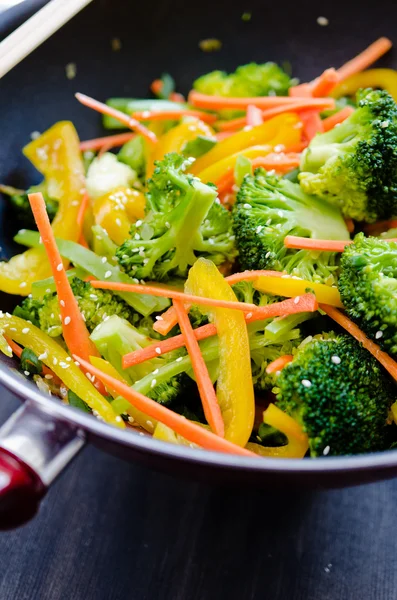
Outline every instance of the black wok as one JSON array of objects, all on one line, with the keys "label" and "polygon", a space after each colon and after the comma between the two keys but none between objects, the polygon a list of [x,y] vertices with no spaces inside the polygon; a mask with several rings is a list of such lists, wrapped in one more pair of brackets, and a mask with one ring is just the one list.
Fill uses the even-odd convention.
[{"label": "black wok", "polygon": [[[315,1],[280,3],[256,0],[229,3],[203,0],[196,4],[181,0],[154,2],[147,5],[126,0],[96,0],[0,82],[0,181],[22,187],[40,179],[19,151],[34,130],[43,131],[58,120],[69,119],[76,123],[81,139],[89,139],[101,133],[100,122],[96,114],[85,109],[74,100],[73,92],[80,91],[102,100],[110,96],[145,96],[151,81],[165,71],[171,72],[182,92],[187,91],[193,79],[199,75],[215,68],[230,70],[249,61],[290,61],[295,74],[303,80],[311,79],[328,66],[338,66],[356,54],[377,38],[384,35],[396,40],[395,22],[397,5],[390,0],[381,0],[368,6],[339,0],[320,4]],[[12,361],[0,355],[0,382],[26,402],[0,432],[0,504],[3,526],[14,526],[33,515],[48,485],[87,441],[130,461],[140,461],[152,467],[195,478],[231,482],[236,485],[257,486],[325,487],[346,486],[393,477],[397,472],[397,452],[393,451],[359,456],[297,461],[241,458],[166,444],[130,431],[117,430],[44,394],[18,374]],[[0,241],[3,257],[15,252],[11,237],[16,229],[3,201],[0,205]],[[219,38],[223,44],[221,52],[206,54],[198,48],[198,41],[210,37]],[[1,35],[14,24],[9,12],[0,14]],[[66,78],[65,66],[71,62],[77,63],[77,77],[71,81]],[[13,309],[13,298],[2,296],[0,305],[3,310]],[[122,41],[121,52],[112,52],[111,40],[116,37]],[[382,64],[397,67],[397,60],[392,51]],[[252,21],[243,23],[241,16],[244,11],[252,11]],[[329,26],[320,26],[316,20],[320,16],[328,17]],[[30,3],[30,8],[45,4],[37,1]]]}]

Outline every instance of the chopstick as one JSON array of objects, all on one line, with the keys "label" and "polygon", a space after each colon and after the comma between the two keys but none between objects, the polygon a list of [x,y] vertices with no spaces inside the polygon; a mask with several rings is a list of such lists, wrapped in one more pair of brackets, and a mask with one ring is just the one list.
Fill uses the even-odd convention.
[{"label": "chopstick", "polygon": [[0,43],[0,78],[2,77],[59,29],[75,15],[93,0],[52,0],[47,4]]}]

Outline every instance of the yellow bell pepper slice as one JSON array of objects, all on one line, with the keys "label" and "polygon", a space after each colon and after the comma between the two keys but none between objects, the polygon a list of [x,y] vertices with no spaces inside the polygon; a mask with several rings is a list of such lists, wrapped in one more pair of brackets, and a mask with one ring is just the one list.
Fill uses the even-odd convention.
[{"label": "yellow bell pepper slice", "polygon": [[262,124],[247,130],[243,130],[221,141],[208,152],[194,162],[189,170],[192,174],[197,175],[202,172],[210,166],[226,157],[239,152],[252,146],[272,144],[274,139],[279,139],[277,143],[287,145],[299,143],[301,139],[301,122],[296,114],[286,113],[269,120]]},{"label": "yellow bell pepper slice", "polygon": [[319,303],[327,304],[335,307],[344,308],[337,287],[327,285],[319,283],[314,283],[307,280],[297,279],[284,275],[281,277],[268,276],[256,279],[253,284],[254,288],[262,292],[287,297],[294,297],[302,295],[308,290],[313,291]]},{"label": "yellow bell pepper slice", "polygon": [[255,443],[248,443],[246,447],[253,452],[263,457],[284,458],[293,458],[300,459],[304,457],[309,447],[308,438],[302,427],[291,417],[282,411],[274,404],[270,404],[263,414],[263,422],[282,432],[288,439],[287,445],[280,447],[265,447]]},{"label": "yellow bell pepper slice", "polygon": [[[116,414],[119,415],[126,413],[142,428],[152,434],[153,434],[158,423],[157,421],[149,417],[141,411],[136,408],[118,394],[116,391],[109,388],[108,390],[111,396],[115,399],[111,405]],[[109,362],[102,358],[91,356],[90,359],[91,364],[112,377],[128,385],[125,380]]]},{"label": "yellow bell pepper slice", "polygon": [[214,137],[214,131],[210,126],[198,119],[193,117],[187,117],[179,124],[171,129],[161,137],[155,147],[147,167],[147,178],[152,175],[154,168],[154,161],[162,160],[166,154],[173,152],[180,153],[187,142],[192,141],[200,135],[210,137]]},{"label": "yellow bell pepper slice", "polygon": [[[239,310],[217,309],[207,311],[217,328],[219,344],[219,374],[217,384],[217,395],[225,425],[225,439],[244,447],[249,439],[253,428],[255,408],[249,343],[247,329],[244,316]],[[215,265],[210,261],[200,258],[190,270],[185,289],[188,293],[200,296],[226,300],[236,301],[236,297],[231,287],[220,273]]]},{"label": "yellow bell pepper slice", "polygon": [[128,237],[131,224],[137,220],[144,217],[145,197],[141,192],[125,187],[121,186],[95,200],[92,207],[95,223],[105,229],[114,243],[121,245]]},{"label": "yellow bell pepper slice", "polygon": [[262,145],[250,147],[236,153],[228,156],[208,167],[198,174],[198,177],[205,183],[209,182],[216,183],[223,176],[230,172],[234,171],[234,170],[238,156],[243,156],[251,160],[260,156],[265,156],[272,152],[276,144]]},{"label": "yellow bell pepper slice", "polygon": [[124,424],[114,411],[108,401],[101,395],[84,374],[75,364],[65,350],[52,338],[38,328],[27,321],[18,317],[0,312],[0,332],[23,346],[32,350],[42,361],[49,368],[62,380],[66,387],[82,398],[91,409],[96,412],[105,421],[115,426],[123,428]]},{"label": "yellow bell pepper slice", "polygon": [[[85,174],[79,146],[79,140],[75,129],[72,123],[65,121],[56,124],[37,139],[33,141],[24,148],[24,154],[45,177],[49,196],[58,200],[59,204],[58,211],[52,224],[55,237],[76,241],[79,235],[79,231],[76,224],[78,212],[85,189]],[[0,262],[0,290],[11,294],[28,295],[31,290],[31,284],[36,281],[44,279],[51,276],[51,269],[43,248],[34,248],[13,257],[7,262]]]},{"label": "yellow bell pepper slice", "polygon": [[371,69],[354,75],[348,78],[337,86],[333,91],[331,95],[335,98],[339,98],[343,96],[354,96],[359,89],[368,88],[379,88],[388,91],[397,103],[397,71],[390,69]]}]

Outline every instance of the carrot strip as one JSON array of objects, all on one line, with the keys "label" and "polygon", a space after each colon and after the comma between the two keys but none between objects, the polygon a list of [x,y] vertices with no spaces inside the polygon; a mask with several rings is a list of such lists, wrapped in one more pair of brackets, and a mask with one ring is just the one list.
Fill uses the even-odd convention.
[{"label": "carrot strip", "polygon": [[308,110],[300,113],[300,117],[303,124],[303,134],[308,143],[314,138],[317,133],[323,133],[323,124],[318,111]]},{"label": "carrot strip", "polygon": [[342,327],[360,343],[366,349],[377,359],[393,378],[397,381],[397,363],[385,352],[381,350],[379,346],[367,337],[364,332],[343,313],[336,308],[328,305],[321,304],[320,307],[324,312]]},{"label": "carrot strip", "polygon": [[150,87],[150,91],[151,90],[153,94],[157,95],[160,93],[161,93],[163,86],[163,81],[160,79],[156,79],[151,83]]},{"label": "carrot strip", "polygon": [[370,224],[366,224],[363,229],[367,234],[371,234],[375,232],[382,231],[386,231],[390,229],[397,228],[397,219],[393,219],[389,220],[379,221],[378,222]]},{"label": "carrot strip", "polygon": [[323,120],[322,123],[324,132],[327,132],[333,129],[337,125],[341,123],[347,119],[353,113],[355,109],[351,106],[347,106],[333,115]]},{"label": "carrot strip", "polygon": [[[295,102],[294,98],[286,96],[271,96],[249,97],[224,97],[213,95],[208,95],[200,93],[193,89],[189,95],[188,99],[189,103],[196,107],[215,110],[224,109],[245,109],[251,104],[262,109],[271,108],[281,106],[289,106]],[[333,108],[336,102],[331,98],[322,98],[322,104],[329,108]],[[307,98],[306,103],[308,107],[317,107],[320,99]]]},{"label": "carrot strip", "polygon": [[180,110],[164,111],[142,111],[133,113],[131,117],[139,121],[158,121],[177,120],[183,117],[195,117],[206,123],[214,123],[217,119],[216,115],[201,111],[185,109],[181,108]]},{"label": "carrot strip", "polygon": [[205,298],[170,289],[147,285],[137,284],[132,284],[108,281],[91,281],[92,287],[99,289],[104,289],[127,292],[131,292],[175,299],[183,302],[187,302],[220,308],[236,309],[247,313],[260,311],[262,307],[259,307],[254,304],[239,302],[219,300],[211,298]]},{"label": "carrot strip", "polygon": [[155,134],[135,119],[107,105],[85,95],[80,93],[76,93],[75,96],[78,101],[82,104],[98,112],[112,117],[118,120],[126,126],[126,127],[131,129],[143,136],[147,141],[154,145],[157,141],[157,138]]},{"label": "carrot strip", "polygon": [[[252,281],[262,276],[276,276],[280,277],[284,274],[282,272],[261,270],[254,271],[245,271],[231,275],[226,278],[229,284],[232,285],[242,281]],[[161,317],[153,326],[154,330],[162,335],[167,335],[177,323],[177,317],[174,309],[172,305],[166,311],[162,313]]]},{"label": "carrot strip", "polygon": [[274,170],[280,173],[285,173],[295,168],[299,167],[301,158],[299,153],[271,153],[264,157],[258,157],[252,160],[252,165],[253,169],[260,167],[262,167],[268,170]]},{"label": "carrot strip", "polygon": [[218,191],[218,195],[232,192],[235,181],[234,173],[233,169],[223,174],[221,178],[215,183]]},{"label": "carrot strip", "polygon": [[200,446],[204,449],[251,457],[255,455],[249,451],[232,443],[202,427],[192,422],[162,405],[138,392],[124,383],[95,367],[88,361],[74,354],[74,359],[81,363],[84,369],[102,381],[105,385],[114,390],[136,408],[152,418],[166,425],[191,442]]},{"label": "carrot strip", "polygon": [[328,96],[340,81],[340,75],[333,67],[324,71],[317,79],[312,82],[311,87],[311,95],[314,97],[324,97]]},{"label": "carrot strip", "polygon": [[[284,245],[288,248],[309,250],[318,251],[343,252],[346,246],[355,242],[352,240],[341,241],[337,240],[322,240],[292,236],[286,236],[284,240]],[[392,238],[388,239],[384,239],[383,241],[390,242],[397,242],[397,238]]]},{"label": "carrot strip", "polygon": [[318,251],[343,252],[346,246],[354,242],[351,240],[342,241],[338,240],[321,240],[301,237],[295,236],[286,236],[284,240],[284,244],[285,248],[300,249]]},{"label": "carrot strip", "polygon": [[[87,358],[91,355],[100,356],[95,346],[91,340],[65,271],[46,210],[45,202],[41,193],[33,193],[28,196],[35,221],[43,242],[55,281],[59,304],[63,334],[66,344],[71,353],[76,352]],[[100,389],[101,393],[106,393],[104,386],[100,384]]]},{"label": "carrot strip", "polygon": [[309,83],[304,83],[290,88],[289,91],[289,96],[291,97],[298,98],[307,98],[312,97],[312,85]]},{"label": "carrot strip", "polygon": [[[6,336],[4,336],[8,344],[12,350],[15,355],[20,359],[23,351],[23,348],[20,346],[10,338]],[[49,375],[55,384],[60,385],[64,383],[61,380],[53,371],[43,364],[42,367],[42,371],[44,375]]]},{"label": "carrot strip", "polygon": [[392,43],[387,37],[382,37],[376,41],[361,53],[338,69],[338,73],[341,81],[345,80],[349,77],[364,70],[370,66],[380,58],[392,48]]},{"label": "carrot strip", "polygon": [[248,107],[247,105],[246,118],[246,122],[247,126],[252,126],[252,127],[260,125],[263,123],[262,111],[256,106],[254,105],[249,105]]},{"label": "carrot strip", "polygon": [[[262,111],[262,117],[263,121],[267,121],[274,117],[287,112],[299,112],[313,107],[321,111],[329,108],[329,99],[308,98],[310,101],[309,106],[306,99],[290,98],[291,102],[280,106],[276,106]],[[238,118],[231,120],[218,123],[218,129],[222,132],[226,132],[235,131],[247,125],[247,118],[245,117]]]},{"label": "carrot strip", "polygon": [[269,364],[266,369],[266,373],[271,374],[280,371],[288,364],[293,361],[293,355],[285,355],[278,358],[270,363]]},{"label": "carrot strip", "polygon": [[172,92],[169,97],[169,100],[180,103],[185,103],[186,101],[185,97],[180,93],[176,92]]},{"label": "carrot strip", "polygon": [[[318,308],[317,300],[313,294],[304,294],[299,297],[298,301],[294,298],[275,303],[262,307],[260,312],[254,313],[246,317],[246,322],[249,323],[276,317],[303,312],[315,312]],[[163,354],[170,352],[185,345],[185,339],[183,335],[178,335],[166,340],[156,342],[152,345],[140,350],[124,355],[122,365],[124,369],[129,367],[159,356],[159,351]],[[208,324],[193,330],[195,338],[199,341],[217,334],[216,325]]]},{"label": "carrot strip", "polygon": [[173,303],[181,330],[184,337],[186,347],[190,357],[198,388],[204,412],[206,419],[214,433],[222,437],[225,435],[225,430],[222,415],[215,391],[209,375],[208,370],[187,314],[182,302],[174,299]]},{"label": "carrot strip", "polygon": [[80,150],[83,152],[90,150],[95,151],[100,150],[105,147],[109,150],[110,148],[118,147],[123,145],[135,137],[137,135],[134,133],[121,133],[123,134],[118,134],[84,141],[80,143]]}]

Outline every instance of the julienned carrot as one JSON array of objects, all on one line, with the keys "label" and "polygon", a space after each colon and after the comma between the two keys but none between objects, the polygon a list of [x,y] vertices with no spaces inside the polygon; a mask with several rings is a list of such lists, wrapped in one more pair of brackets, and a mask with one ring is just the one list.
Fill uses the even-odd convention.
[{"label": "julienned carrot", "polygon": [[[162,80],[160,79],[156,79],[151,83],[150,88],[154,95],[158,95],[160,94],[164,84]],[[177,102],[184,103],[185,99],[182,94],[175,92],[171,92],[168,99],[172,101]]]},{"label": "julienned carrot", "polygon": [[310,83],[304,83],[296,86],[291,87],[289,90],[289,96],[295,98],[307,98],[312,97],[312,84]]},{"label": "julienned carrot", "polygon": [[[54,372],[45,365],[43,363],[42,368],[43,375],[48,376],[47,379],[51,379],[55,384],[60,385],[63,383]],[[6,336],[4,336],[8,344],[12,350],[15,355],[20,359],[23,351],[23,348],[20,346],[10,338]]]},{"label": "julienned carrot", "polygon": [[[90,355],[100,356],[89,336],[87,329],[76,300],[69,283],[55,239],[46,210],[46,206],[43,197],[41,193],[28,194],[30,204],[36,224],[41,236],[42,242],[46,251],[55,282],[58,298],[62,325],[63,335],[67,346],[71,353],[77,353],[88,359]],[[106,393],[104,386],[100,384],[100,389],[101,393]]]},{"label": "julienned carrot", "polygon": [[[322,240],[293,236],[286,236],[284,240],[284,246],[288,248],[309,250],[318,251],[343,252],[346,246],[351,244],[355,241],[351,240],[342,241],[336,240]],[[392,238],[388,239],[383,239],[383,241],[390,242],[397,242],[397,238]]]},{"label": "julienned carrot", "polygon": [[[300,112],[309,108],[315,108],[321,111],[329,109],[329,98],[322,99],[316,98],[309,98],[309,104],[306,99],[300,97],[298,98],[290,98],[290,103],[284,104],[280,106],[275,106],[262,111],[262,118],[264,122],[274,117],[287,112]],[[218,123],[218,129],[222,132],[235,131],[247,125],[246,117],[243,117],[232,120]]]},{"label": "julienned carrot", "polygon": [[214,123],[217,119],[216,115],[202,111],[186,109],[181,108],[180,110],[162,111],[142,111],[133,113],[131,117],[139,121],[158,121],[177,120],[183,117],[195,117],[206,123]]},{"label": "julienned carrot", "polygon": [[364,70],[370,66],[380,58],[392,48],[392,43],[387,37],[382,37],[376,41],[361,53],[338,69],[338,73],[341,81],[343,81],[349,77]]},{"label": "julienned carrot", "polygon": [[[153,326],[154,330],[162,335],[167,335],[177,323],[177,317],[173,306],[172,306],[166,310],[156,322]],[[229,284],[232,285],[242,281],[252,281],[262,276],[275,276],[281,277],[284,273],[273,271],[260,270],[254,271],[245,271],[231,275],[226,278]]]},{"label": "julienned carrot", "polygon": [[294,359],[293,355],[283,355],[270,363],[267,367],[266,369],[266,373],[270,374],[275,373],[282,370],[282,369]]},{"label": "julienned carrot", "polygon": [[171,289],[164,288],[142,284],[132,284],[108,281],[91,281],[92,288],[105,289],[116,291],[131,292],[175,299],[183,302],[187,302],[220,308],[224,308],[240,310],[247,313],[260,311],[262,307],[259,307],[254,304],[219,300],[211,298],[205,298],[188,294]]},{"label": "julienned carrot", "polygon": [[304,137],[309,144],[318,133],[322,133],[324,131],[322,121],[319,115],[319,111],[309,110],[300,112],[300,117],[303,124],[303,133]]},{"label": "julienned carrot", "polygon": [[390,219],[392,220],[379,221],[375,223],[370,224],[366,224],[363,228],[366,233],[369,234],[376,232],[386,231],[390,229],[397,228],[397,220],[395,219]]},{"label": "julienned carrot", "polygon": [[364,332],[343,313],[336,308],[328,305],[321,304],[320,307],[323,311],[342,327],[359,342],[377,359],[393,378],[397,381],[397,363],[385,352],[381,350],[379,346],[367,337]]},{"label": "julienned carrot", "polygon": [[355,228],[355,226],[354,221],[350,218],[344,218],[347,229],[349,233],[353,233]]},{"label": "julienned carrot", "polygon": [[207,421],[214,433],[222,437],[225,435],[225,430],[222,415],[213,384],[209,375],[207,367],[201,352],[187,313],[182,302],[174,299],[173,303],[188,353],[190,357],[198,388],[204,412]]},{"label": "julienned carrot", "polygon": [[[253,313],[249,316],[247,315],[246,322],[249,323],[276,317],[303,312],[315,312],[318,308],[317,300],[313,294],[303,294],[298,298],[298,302],[296,298],[286,300],[261,307],[261,312]],[[185,346],[185,340],[183,335],[178,335],[168,339],[157,342],[152,345],[140,350],[124,355],[122,365],[124,369],[134,365],[159,356],[159,353],[163,354],[179,348]],[[199,341],[217,334],[215,325],[209,324],[193,330],[195,337]]]},{"label": "julienned carrot", "polygon": [[285,173],[297,167],[299,167],[301,159],[300,154],[296,153],[272,153],[264,157],[258,157],[252,160],[252,165],[253,169],[260,167],[264,168],[267,170],[274,170],[281,173]]},{"label": "julienned carrot", "polygon": [[89,150],[94,151],[100,150],[105,147],[108,149],[121,146],[123,145],[135,137],[137,135],[134,133],[121,133],[123,134],[118,134],[84,141],[80,143],[80,150],[84,152]]},{"label": "julienned carrot", "polygon": [[107,374],[95,367],[88,361],[82,358],[78,355],[74,355],[74,359],[81,363],[84,369],[102,381],[107,386],[115,391],[129,402],[136,408],[152,418],[168,426],[174,431],[188,440],[192,443],[196,444],[205,449],[210,450],[251,457],[256,455],[247,450],[232,443],[202,427],[192,422],[162,405],[138,392],[124,383]]},{"label": "julienned carrot", "polygon": [[296,236],[286,236],[284,240],[284,246],[287,248],[300,249],[318,251],[343,252],[346,246],[354,242],[351,240],[342,241],[338,240],[322,240],[307,238]]},{"label": "julienned carrot", "polygon": [[311,95],[314,97],[324,97],[328,96],[340,81],[340,75],[333,67],[324,71],[317,79],[312,82],[311,87]]},{"label": "julienned carrot", "polygon": [[254,105],[250,105],[247,107],[246,116],[246,122],[247,126],[252,126],[252,127],[260,125],[263,123],[262,111],[256,106]]},{"label": "julienned carrot", "polygon": [[76,93],[75,96],[78,101],[84,105],[98,112],[112,117],[118,120],[126,126],[126,127],[131,129],[143,136],[147,141],[154,145],[157,141],[157,138],[155,134],[135,119],[129,116],[124,113],[81,93]]},{"label": "julienned carrot", "polygon": [[182,103],[186,103],[186,99],[185,98],[181,93],[175,92],[171,92],[169,99],[170,100],[174,102]]},{"label": "julienned carrot", "polygon": [[[208,95],[200,93],[195,90],[191,90],[188,100],[191,105],[201,108],[214,110],[225,109],[245,109],[250,105],[254,105],[259,108],[264,109],[282,106],[289,106],[295,102],[295,99],[287,96],[270,96],[248,97],[224,97],[213,95]],[[315,99],[311,98],[307,98],[307,107],[317,107],[319,99],[328,108],[334,108],[336,102],[331,98]]]},{"label": "julienned carrot", "polygon": [[355,109],[351,106],[347,106],[342,109],[333,115],[324,119],[322,122],[324,132],[327,132],[333,129],[337,125],[341,123],[347,119],[353,113]]}]

